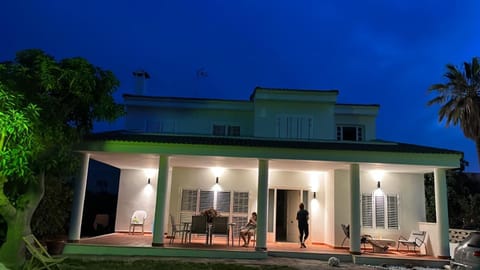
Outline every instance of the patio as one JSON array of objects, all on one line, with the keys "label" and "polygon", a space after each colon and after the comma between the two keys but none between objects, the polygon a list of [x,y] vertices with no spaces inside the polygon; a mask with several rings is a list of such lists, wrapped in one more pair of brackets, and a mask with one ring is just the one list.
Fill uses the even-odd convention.
[{"label": "patio", "polygon": [[386,253],[374,253],[371,248],[362,249],[362,255],[351,255],[346,248],[334,248],[319,244],[309,244],[306,249],[301,249],[297,243],[275,242],[268,242],[266,251],[257,251],[251,246],[247,248],[238,245],[238,238],[234,238],[234,246],[227,246],[227,237],[214,237],[212,245],[205,245],[205,236],[193,237],[191,243],[182,244],[180,239],[175,239],[174,244],[169,244],[169,239],[165,238],[165,247],[152,247],[152,234],[140,234],[132,235],[125,233],[115,233],[88,238],[83,238],[77,243],[67,243],[63,253],[69,255],[133,256],[176,257],[239,259],[265,259],[269,257],[279,257],[328,261],[330,257],[335,256],[343,262],[350,262],[361,265],[414,265],[440,268],[449,263],[448,260],[440,259],[431,256],[419,255],[402,251],[397,252],[393,247]]}]

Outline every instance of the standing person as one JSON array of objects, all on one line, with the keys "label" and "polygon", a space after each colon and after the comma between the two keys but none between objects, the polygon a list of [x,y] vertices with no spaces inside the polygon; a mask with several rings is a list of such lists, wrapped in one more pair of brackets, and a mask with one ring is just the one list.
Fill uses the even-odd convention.
[{"label": "standing person", "polygon": [[298,222],[299,235],[300,243],[301,244],[300,248],[306,248],[305,241],[308,237],[309,236],[309,232],[308,223],[309,213],[305,208],[303,203],[300,203],[296,218]]},{"label": "standing person", "polygon": [[[255,228],[256,230],[257,218],[257,214],[256,212],[252,212],[252,216],[250,218],[248,222],[240,231],[240,235],[243,240],[244,244],[243,247],[248,247],[252,234],[253,235]],[[248,240],[246,239],[247,237],[248,239]]]}]

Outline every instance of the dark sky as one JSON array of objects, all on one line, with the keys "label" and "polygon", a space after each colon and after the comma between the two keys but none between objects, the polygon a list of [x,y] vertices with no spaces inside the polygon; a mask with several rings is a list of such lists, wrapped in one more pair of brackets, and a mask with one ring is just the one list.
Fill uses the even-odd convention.
[{"label": "dark sky", "polygon": [[[234,0],[210,1],[203,0],[139,1],[105,0],[21,0],[2,2],[0,21],[0,60],[13,59],[16,51],[29,48],[40,48],[59,59],[80,56],[105,69],[112,70],[122,83],[115,96],[120,103],[122,93],[133,93],[132,71],[143,68],[151,74],[146,95],[218,98],[247,100],[256,86],[323,90],[336,89],[340,91],[338,103],[380,104],[380,110],[377,125],[377,138],[382,139],[431,146],[463,151],[470,164],[466,171],[479,171],[474,142],[465,138],[458,127],[445,128],[438,120],[437,113],[438,107],[427,107],[426,102],[434,96],[426,91],[431,84],[442,82],[446,63],[459,65],[475,56],[480,56],[480,1],[424,0],[326,1]],[[121,129],[123,122],[112,125],[97,125],[97,131],[109,128]],[[199,78],[195,73],[202,68],[209,76]]]}]

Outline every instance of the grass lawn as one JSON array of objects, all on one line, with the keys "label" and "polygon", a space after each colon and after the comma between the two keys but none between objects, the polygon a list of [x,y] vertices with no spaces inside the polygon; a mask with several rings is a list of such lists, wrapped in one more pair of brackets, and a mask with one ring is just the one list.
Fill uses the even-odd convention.
[{"label": "grass lawn", "polygon": [[187,258],[180,260],[163,260],[141,259],[109,260],[95,260],[68,258],[61,265],[61,269],[65,270],[69,269],[74,270],[91,269],[122,270],[155,269],[170,270],[188,270],[192,269],[205,270],[247,270],[251,269],[282,270],[290,270],[297,269],[288,266],[266,265],[247,265],[231,263],[209,262],[205,263],[201,262],[189,262]]}]

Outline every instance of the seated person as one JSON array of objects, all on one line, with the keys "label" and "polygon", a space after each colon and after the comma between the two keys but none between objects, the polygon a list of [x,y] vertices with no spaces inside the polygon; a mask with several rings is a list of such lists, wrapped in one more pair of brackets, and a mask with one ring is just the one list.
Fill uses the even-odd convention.
[{"label": "seated person", "polygon": [[[256,228],[257,215],[256,212],[252,212],[252,216],[250,218],[248,222],[245,226],[241,228],[240,233],[241,238],[243,239],[244,243],[243,247],[248,247],[252,234],[253,236],[254,231]],[[247,239],[248,237],[248,241]]]}]

